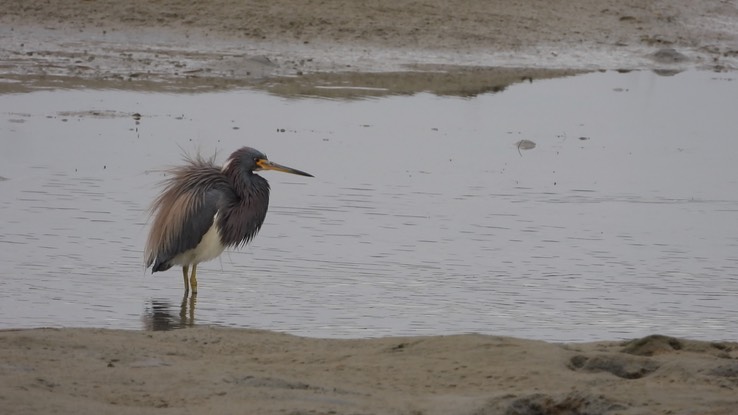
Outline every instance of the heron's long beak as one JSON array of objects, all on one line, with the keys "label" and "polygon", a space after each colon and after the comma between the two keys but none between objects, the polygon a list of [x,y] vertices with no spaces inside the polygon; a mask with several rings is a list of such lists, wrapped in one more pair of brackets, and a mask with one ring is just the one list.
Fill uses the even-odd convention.
[{"label": "heron's long beak", "polygon": [[310,177],[315,177],[308,173],[295,169],[278,164],[270,161],[266,159],[259,159],[256,164],[263,170],[272,170],[284,172],[298,175]]}]

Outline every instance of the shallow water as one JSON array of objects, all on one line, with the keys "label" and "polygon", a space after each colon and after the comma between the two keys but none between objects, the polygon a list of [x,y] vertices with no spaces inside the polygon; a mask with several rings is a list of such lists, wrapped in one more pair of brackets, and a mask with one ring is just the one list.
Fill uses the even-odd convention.
[{"label": "shallow water", "polygon": [[[441,97],[429,94],[346,101],[304,97],[291,99],[248,90],[187,95],[100,90],[61,90],[0,96],[0,328],[77,326],[134,329],[165,329],[201,324],[268,329],[315,337],[363,337],[393,335],[429,335],[474,332],[558,341],[630,338],[655,333],[709,340],[738,339],[738,136],[738,75],[690,72],[664,78],[651,72],[608,72],[522,84],[472,98]],[[272,160],[315,174],[313,179],[273,172],[262,173],[272,184],[271,207],[262,231],[251,245],[198,267],[200,293],[196,299],[182,299],[182,274],[176,269],[152,276],[142,269],[142,248],[147,234],[147,207],[163,177],[161,167],[178,163],[182,151],[218,152],[219,161],[244,144],[265,151]]]}]

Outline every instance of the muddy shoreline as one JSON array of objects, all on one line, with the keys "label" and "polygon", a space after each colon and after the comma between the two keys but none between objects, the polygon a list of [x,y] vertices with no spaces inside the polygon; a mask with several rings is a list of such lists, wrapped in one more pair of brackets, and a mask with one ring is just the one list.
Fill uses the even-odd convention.
[{"label": "muddy shoreline", "polygon": [[[345,6],[339,2],[300,2],[284,0],[267,4],[229,0],[214,1],[118,2],[108,0],[57,2],[32,1],[28,2],[0,1],[4,12],[0,19],[1,91],[20,92],[38,89],[80,87],[194,91],[249,86],[266,89],[296,89],[301,93],[312,94],[315,85],[363,86],[370,83],[387,89],[404,82],[407,93],[425,91],[445,93],[450,90],[474,89],[479,91],[511,84],[510,71],[518,70],[517,80],[558,76],[593,70],[659,70],[672,73],[688,69],[723,71],[738,69],[738,11],[735,5],[725,1],[689,2],[657,1],[644,5],[636,1],[556,1],[543,6],[534,0],[513,4],[504,1],[402,2],[383,1]],[[437,77],[457,73],[464,79],[448,76],[439,88]]]}]

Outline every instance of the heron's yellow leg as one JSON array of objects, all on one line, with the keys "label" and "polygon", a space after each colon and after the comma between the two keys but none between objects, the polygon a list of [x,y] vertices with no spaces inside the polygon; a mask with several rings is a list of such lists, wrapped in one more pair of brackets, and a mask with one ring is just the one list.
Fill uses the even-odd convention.
[{"label": "heron's yellow leg", "polygon": [[182,269],[183,270],[184,284],[185,288],[185,292],[189,292],[189,286],[188,275],[189,267],[188,265],[184,265]]},{"label": "heron's yellow leg", "polygon": [[197,293],[197,283],[196,274],[197,264],[193,264],[192,268],[192,272],[190,278],[190,285],[192,288],[193,295]]}]

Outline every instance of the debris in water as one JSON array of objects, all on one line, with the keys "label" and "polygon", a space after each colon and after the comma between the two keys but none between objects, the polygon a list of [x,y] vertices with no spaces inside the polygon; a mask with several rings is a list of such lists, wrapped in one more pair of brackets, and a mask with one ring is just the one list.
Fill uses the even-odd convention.
[{"label": "debris in water", "polygon": [[530,150],[535,148],[536,147],[536,143],[530,140],[528,140],[524,139],[517,142],[515,144],[517,147],[518,151],[522,158],[522,154],[519,150]]}]

